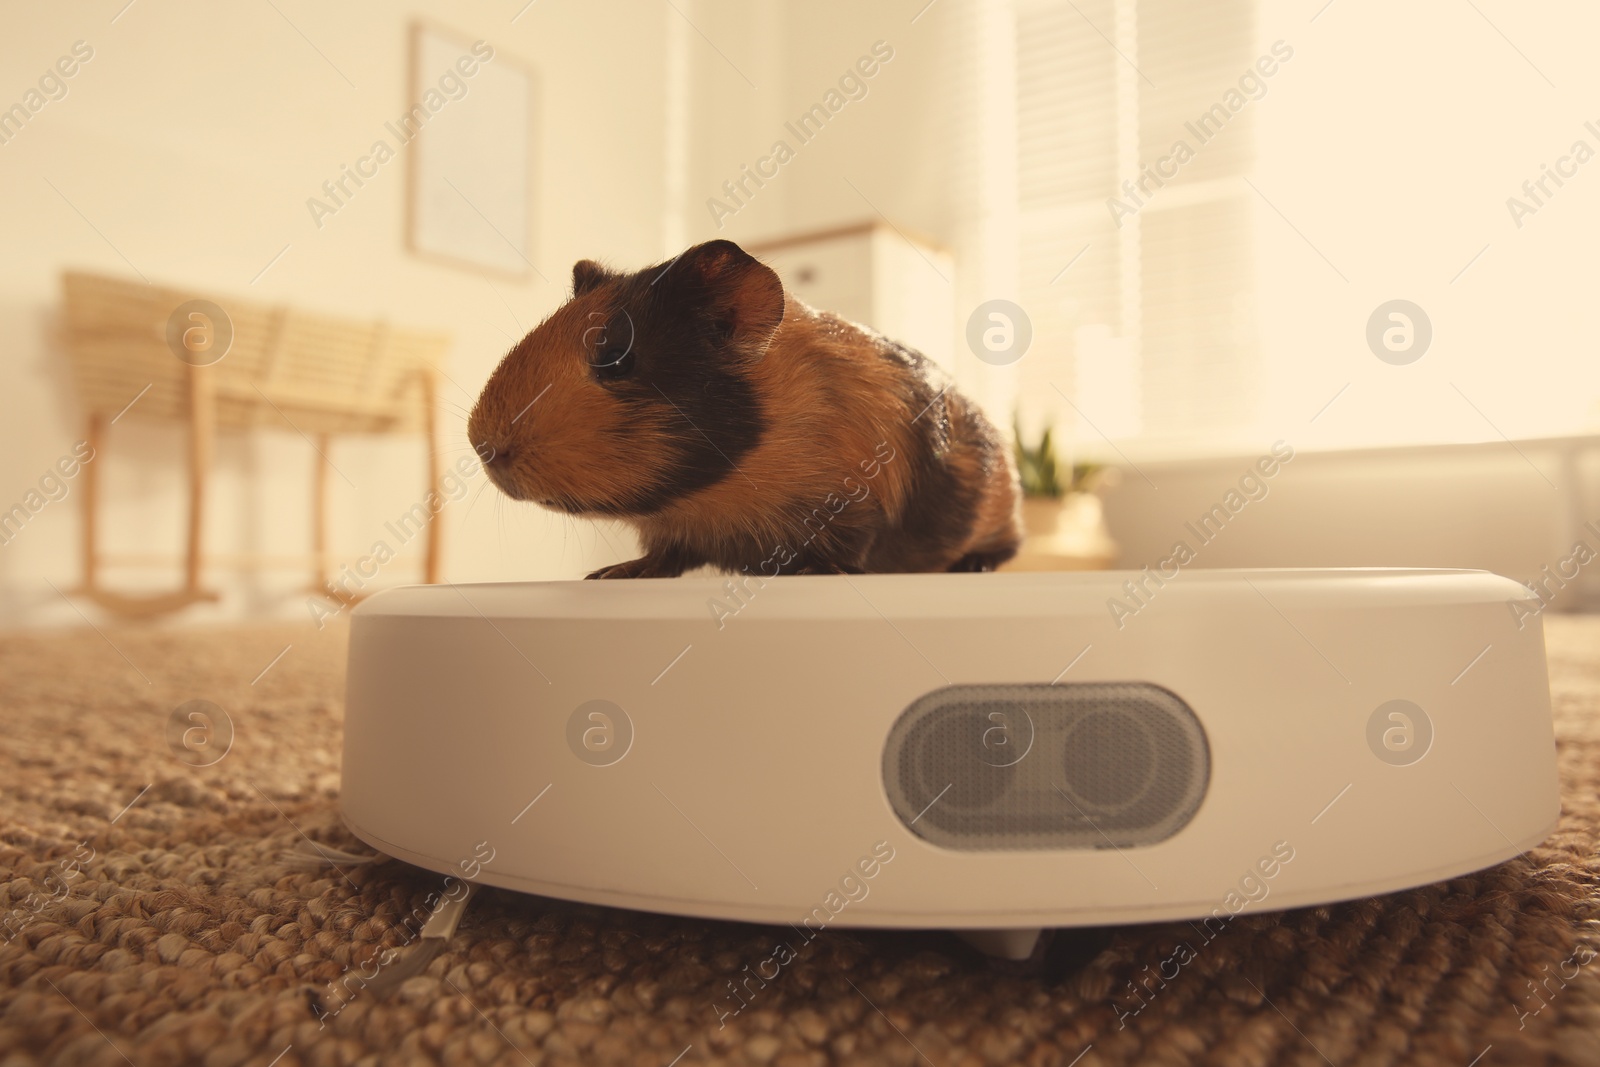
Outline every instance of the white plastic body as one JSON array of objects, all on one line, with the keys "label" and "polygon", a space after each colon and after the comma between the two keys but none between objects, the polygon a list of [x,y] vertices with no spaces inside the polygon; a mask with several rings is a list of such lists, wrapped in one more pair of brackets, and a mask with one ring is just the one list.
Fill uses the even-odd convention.
[{"label": "white plastic body", "polygon": [[[831,925],[980,930],[1142,922],[1304,906],[1389,892],[1482,869],[1537,845],[1555,828],[1559,802],[1542,626],[1534,615],[1521,627],[1511,605],[1538,606],[1522,585],[1481,571],[1195,571],[1156,585],[1132,572],[791,577],[745,586],[736,600],[720,578],[411,587],[378,594],[353,612],[341,807],[351,830],[376,848],[417,865],[528,893],[666,913],[797,925],[824,904]],[[1145,681],[1171,689],[1192,707],[1210,743],[1210,786],[1194,818],[1172,837],[1145,848],[971,853],[936,847],[916,836],[890,809],[882,779],[882,749],[892,722],[919,696],[950,683]],[[633,723],[632,747],[608,767],[583,762],[567,741],[573,709],[595,698],[615,702]],[[1427,755],[1405,767],[1384,762],[1368,744],[1368,718],[1390,699],[1414,701],[1433,725]],[[894,853],[865,880],[857,870],[876,848]],[[1127,581],[1142,581],[1148,593],[1132,600]]]}]

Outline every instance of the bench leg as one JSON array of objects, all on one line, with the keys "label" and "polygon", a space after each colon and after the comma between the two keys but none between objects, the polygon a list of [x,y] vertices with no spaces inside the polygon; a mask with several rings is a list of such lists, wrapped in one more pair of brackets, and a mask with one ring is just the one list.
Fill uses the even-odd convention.
[{"label": "bench leg", "polygon": [[99,485],[98,473],[103,456],[105,423],[103,414],[93,412],[89,417],[85,441],[90,449],[90,460],[83,468],[80,492],[81,510],[81,549],[82,589],[91,595],[98,590],[98,544],[97,540]]},{"label": "bench leg", "polygon": [[185,576],[185,591],[191,595],[199,595],[202,565],[204,507],[215,429],[215,390],[211,367],[189,364],[188,371],[190,402],[189,467],[189,513]]}]

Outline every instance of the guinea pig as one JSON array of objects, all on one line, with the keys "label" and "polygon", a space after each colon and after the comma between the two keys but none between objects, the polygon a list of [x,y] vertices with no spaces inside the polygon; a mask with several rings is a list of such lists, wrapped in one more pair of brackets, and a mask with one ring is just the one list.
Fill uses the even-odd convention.
[{"label": "guinea pig", "polygon": [[792,298],[773,270],[726,239],[691,247],[669,262],[626,274],[584,259],[573,266],[572,296],[511,349],[489,378],[468,420],[469,437],[493,482],[508,496],[580,516],[621,519],[636,529],[645,555],[593,572],[589,578],[674,577],[702,565],[755,575],[993,570],[1020,547],[1018,480],[1007,445],[976,405],[936,379],[931,361],[905,346]]}]

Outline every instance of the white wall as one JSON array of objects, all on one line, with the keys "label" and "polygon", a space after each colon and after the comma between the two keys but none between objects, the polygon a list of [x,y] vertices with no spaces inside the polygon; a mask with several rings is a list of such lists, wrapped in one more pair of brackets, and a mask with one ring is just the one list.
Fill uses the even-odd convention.
[{"label": "white wall", "polygon": [[[449,331],[455,338],[445,385],[449,445],[464,448],[464,415],[498,356],[563,298],[573,260],[594,256],[633,266],[663,258],[663,41],[670,6],[616,2],[554,4],[517,2],[420,2],[405,10],[374,0],[331,5],[305,0],[219,6],[198,1],[103,3],[36,6],[12,19],[0,41],[0,103],[10,105],[80,39],[95,53],[67,83],[69,95],[44,107],[0,152],[0,198],[8,207],[0,235],[0,419],[0,500],[9,508],[82,435],[82,418],[53,335],[62,268],[80,267],[337,313]],[[547,280],[499,280],[418,260],[403,251],[404,162],[391,162],[319,231],[304,203],[342,165],[362,154],[407,101],[408,25],[414,13],[536,67],[540,81],[534,261]],[[298,552],[309,548],[310,446],[288,429],[281,433],[224,436],[218,448],[216,497],[206,528],[216,551]],[[447,578],[574,576],[612,554],[593,529],[488,494],[447,510]],[[179,548],[183,520],[182,443],[177,431],[129,418],[116,425],[101,463],[107,548],[148,553]],[[331,458],[356,487],[334,476],[337,554],[353,561],[422,493],[420,441],[340,441]],[[46,582],[67,589],[77,580],[78,509],[71,497],[42,510],[0,554],[0,623],[78,619]],[[185,620],[254,609],[305,614],[300,571],[218,580],[230,594],[221,608],[194,609]],[[410,578],[419,562],[416,543],[379,580]],[[170,571],[109,575],[129,583],[175,584]],[[286,244],[291,249],[254,284],[250,282]]]},{"label": "white wall", "polygon": [[[1376,5],[1335,3],[1311,23],[1318,3],[1268,2],[1260,30],[1263,43],[1282,38],[1296,49],[1256,106],[1262,147],[1255,182],[1272,206],[1258,200],[1256,226],[1260,308],[1267,366],[1260,433],[1291,437],[1306,447],[1483,441],[1600,431],[1600,348],[1591,321],[1599,279],[1592,238],[1600,228],[1600,158],[1578,168],[1536,214],[1514,221],[1506,202],[1583,140],[1600,154],[1600,73],[1589,52],[1600,33],[1600,9],[1578,1],[1532,5],[1490,0],[1467,6],[1446,0]],[[1362,339],[1366,319],[1379,304],[1399,297],[1418,303],[1432,319],[1435,340],[1425,357],[1410,366],[1389,366],[1372,357]],[[1313,425],[1308,420],[1348,382],[1350,390]]]}]

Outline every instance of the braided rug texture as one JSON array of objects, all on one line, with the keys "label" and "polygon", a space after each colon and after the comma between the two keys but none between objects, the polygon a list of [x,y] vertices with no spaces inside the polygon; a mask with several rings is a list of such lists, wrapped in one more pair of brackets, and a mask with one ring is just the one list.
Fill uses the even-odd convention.
[{"label": "braided rug texture", "polygon": [[[1600,1064],[1600,857],[1600,618],[1552,617],[1547,623],[1564,807],[1559,831],[1532,853],[1482,873],[1382,898],[1285,913],[1244,913],[1207,944],[1185,923],[1063,933],[1046,956],[1027,965],[991,962],[942,933],[824,931],[722,1027],[728,980],[794,935],[786,928],[652,916],[489,890],[477,894],[449,948],[385,999],[358,993],[333,1012],[329,995],[342,975],[409,939],[401,920],[439,888],[439,876],[394,863],[332,871],[286,867],[280,856],[304,837],[366,852],[338,823],[337,800],[345,632],[281,626],[220,630],[136,629],[6,636],[0,646],[0,1064],[167,1065],[560,1064],[985,1065],[1387,1065]],[[185,766],[167,740],[173,708],[198,697],[226,708],[236,732],[228,755],[208,768]],[[1186,944],[1193,950],[1175,979],[1158,988],[1147,978]]]}]

